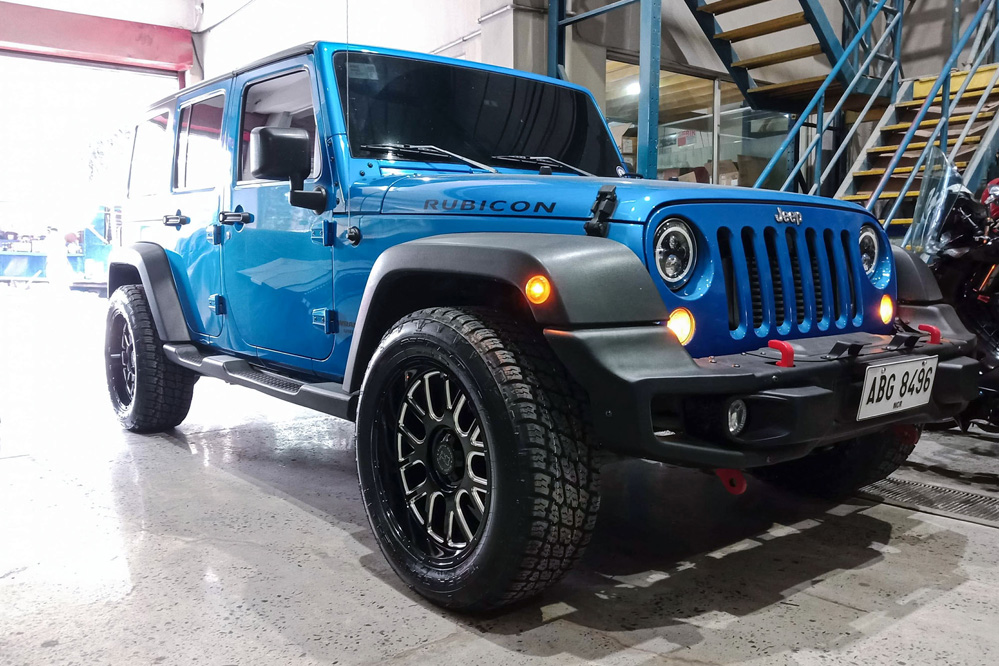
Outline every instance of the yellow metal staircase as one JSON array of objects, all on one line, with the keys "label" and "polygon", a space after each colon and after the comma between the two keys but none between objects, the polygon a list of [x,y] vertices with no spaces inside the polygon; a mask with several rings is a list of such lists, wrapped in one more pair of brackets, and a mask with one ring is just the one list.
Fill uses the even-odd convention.
[{"label": "yellow metal staircase", "polygon": [[[870,200],[892,159],[900,148],[900,141],[909,130],[936,82],[935,76],[905,82],[901,88],[898,101],[887,109],[851,170],[850,174],[836,193],[837,198],[864,204]],[[994,133],[999,105],[999,86],[994,84],[997,64],[978,67],[957,104],[950,107],[946,143],[949,154],[967,128],[959,149],[952,159],[962,175],[989,134]],[[904,192],[900,191],[912,173],[914,164],[941,120],[942,96],[937,94],[892,174],[874,209],[883,218],[889,203],[900,197],[904,199],[891,223],[892,236],[901,233],[911,222],[911,212],[920,189],[924,167],[920,168]],[[950,101],[965,82],[969,72],[951,73]],[[942,140],[939,136],[932,144],[939,146]]]}]

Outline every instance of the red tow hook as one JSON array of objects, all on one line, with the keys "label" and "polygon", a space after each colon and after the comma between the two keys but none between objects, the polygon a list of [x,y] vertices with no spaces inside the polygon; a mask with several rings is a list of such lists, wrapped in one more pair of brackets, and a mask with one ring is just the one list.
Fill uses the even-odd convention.
[{"label": "red tow hook", "polygon": [[930,338],[928,344],[936,345],[941,343],[941,332],[939,328],[928,324],[919,324],[917,329],[929,333]]},{"label": "red tow hook", "polygon": [[777,350],[781,353],[781,359],[775,364],[779,367],[794,367],[794,348],[787,342],[779,340],[770,340],[768,344],[769,348]]},{"label": "red tow hook", "polygon": [[922,430],[919,426],[907,425],[897,425],[892,427],[892,432],[902,445],[915,446],[920,439]]},{"label": "red tow hook", "polygon": [[730,469],[721,468],[713,470],[722,482],[724,487],[730,494],[737,495],[743,494],[747,488],[747,482],[742,472],[736,469]]}]

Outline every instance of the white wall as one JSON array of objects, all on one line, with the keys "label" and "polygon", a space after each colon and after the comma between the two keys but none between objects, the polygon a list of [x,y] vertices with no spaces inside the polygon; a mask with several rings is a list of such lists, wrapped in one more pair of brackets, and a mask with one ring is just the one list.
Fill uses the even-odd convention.
[{"label": "white wall", "polygon": [[95,16],[191,30],[195,27],[200,13],[199,6],[202,0],[22,0],[19,4]]},{"label": "white wall", "polygon": [[[198,53],[208,77],[223,73],[253,60],[298,44],[315,40],[338,41],[432,53],[511,66],[515,64],[514,14],[519,12],[512,3],[495,0],[415,0],[411,2],[394,0],[256,0],[230,16],[245,0],[207,0],[204,14],[196,30],[204,32],[197,36]],[[483,48],[483,42],[489,42],[491,48]]]}]

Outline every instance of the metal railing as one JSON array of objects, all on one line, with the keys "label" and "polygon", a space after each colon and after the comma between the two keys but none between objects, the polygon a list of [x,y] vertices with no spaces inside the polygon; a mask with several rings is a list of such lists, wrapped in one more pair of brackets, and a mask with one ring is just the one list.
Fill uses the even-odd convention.
[{"label": "metal railing", "polygon": [[[964,94],[987,56],[994,56],[993,48],[999,34],[998,24],[993,20],[999,0],[985,0],[978,9],[970,24],[960,36],[953,40],[951,53],[889,163],[877,186],[866,203],[866,208],[872,211],[883,194],[913,141],[921,124],[940,93],[941,117],[926,140],[904,184],[898,191],[894,202],[881,223],[886,227],[891,223],[898,211],[912,183],[922,167],[934,144],[939,139],[941,151],[947,152],[950,108],[958,106]],[[974,110],[970,115],[950,154],[952,161],[964,143],[999,77],[998,67]],[[973,62],[957,92],[951,101],[951,74],[972,37],[978,33],[973,49]],[[958,25],[959,17],[956,13],[954,25]]]},{"label": "metal railing", "polygon": [[[856,29],[841,56],[818,89],[754,184],[758,189],[768,179],[789,148],[800,143],[809,118],[815,114],[815,135],[790,171],[780,190],[788,191],[802,175],[806,164],[811,160],[812,182],[809,192],[815,193],[832,171],[861,123],[854,123],[841,142],[839,148],[827,165],[823,165],[822,139],[863,80],[881,78],[879,83],[867,100],[860,117],[863,119],[890,82],[892,95],[898,89],[899,63],[897,56],[901,42],[902,12],[902,0],[880,0],[876,3],[858,3],[853,7],[843,6]],[[843,70],[853,71],[853,76],[829,113],[825,111],[827,94]],[[866,19],[860,25],[853,10],[862,15],[866,9]],[[878,71],[873,67],[877,63],[889,63],[884,71]],[[884,17],[884,24],[878,37],[878,17]]]}]

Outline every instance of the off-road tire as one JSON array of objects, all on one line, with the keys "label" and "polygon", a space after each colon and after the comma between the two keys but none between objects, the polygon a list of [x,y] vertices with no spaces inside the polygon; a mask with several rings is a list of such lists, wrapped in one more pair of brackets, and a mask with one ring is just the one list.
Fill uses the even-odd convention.
[{"label": "off-road tire", "polygon": [[885,478],[898,469],[912,452],[919,437],[919,430],[909,426],[895,426],[872,434],[850,439],[815,452],[803,458],[753,470],[753,474],[771,484],[797,493],[831,499],[840,499],[848,496],[865,486]]},{"label": "off-road tire", "polygon": [[[389,564],[410,587],[436,604],[456,610],[483,612],[532,597],[561,579],[581,555],[592,534],[599,506],[597,453],[586,417],[586,394],[571,380],[536,328],[521,323],[498,311],[442,307],[418,311],[402,319],[385,335],[368,368],[359,401],[357,424],[357,459],[362,497],[373,533]],[[474,542],[469,537],[466,554],[447,565],[436,564],[419,547],[420,535],[406,537],[406,529],[417,531],[431,520],[403,524],[398,521],[413,520],[398,504],[411,496],[400,481],[395,488],[384,468],[402,458],[384,450],[385,433],[399,432],[395,415],[384,407],[396,381],[409,381],[403,369],[430,362],[468,389],[469,399],[478,416],[488,452],[489,502]],[[415,396],[411,388],[402,400]]]},{"label": "off-road tire", "polygon": [[[193,397],[193,387],[199,375],[168,361],[163,352],[161,341],[157,333],[143,287],[139,285],[125,285],[117,289],[110,298],[106,325],[105,362],[108,389],[113,407],[122,426],[132,432],[156,432],[170,429],[180,424],[187,416]],[[115,354],[121,355],[122,327],[127,327],[134,350],[132,372],[132,396],[125,389],[120,358],[114,358]]]}]

